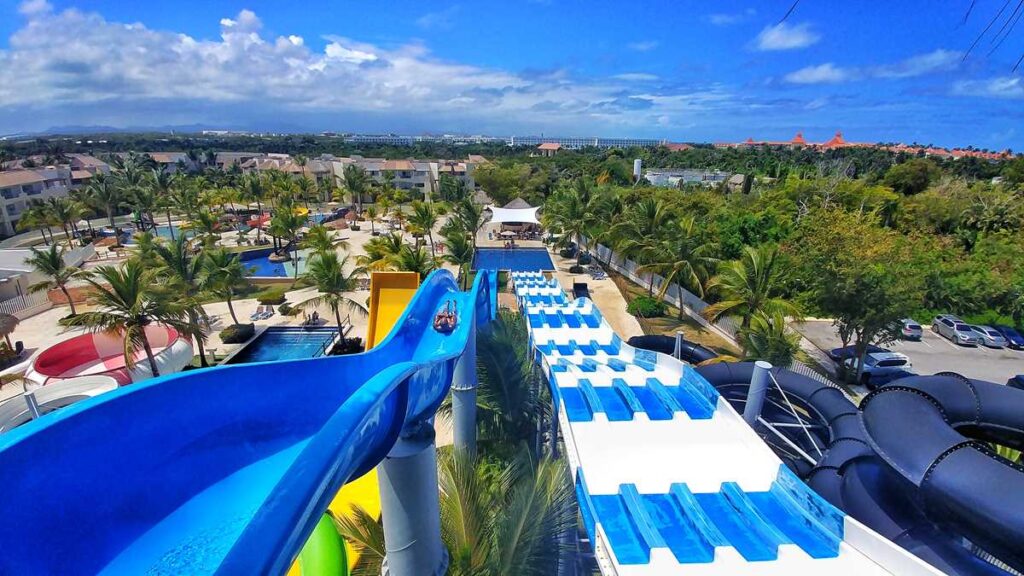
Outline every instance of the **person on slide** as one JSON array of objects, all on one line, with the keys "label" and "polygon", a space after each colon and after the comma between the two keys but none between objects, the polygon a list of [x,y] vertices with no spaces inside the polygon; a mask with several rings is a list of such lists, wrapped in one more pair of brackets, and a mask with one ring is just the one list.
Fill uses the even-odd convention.
[{"label": "person on slide", "polygon": [[445,333],[449,333],[453,331],[457,323],[457,314],[455,306],[452,301],[448,301],[444,309],[438,312],[434,320],[434,329],[439,332]]}]

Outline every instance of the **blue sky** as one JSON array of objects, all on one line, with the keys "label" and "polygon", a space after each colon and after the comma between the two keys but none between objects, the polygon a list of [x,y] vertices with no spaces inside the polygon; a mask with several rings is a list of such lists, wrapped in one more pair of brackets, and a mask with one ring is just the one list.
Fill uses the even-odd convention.
[{"label": "blue sky", "polygon": [[810,140],[827,140],[838,128],[852,141],[897,141],[1024,150],[1024,78],[1010,70],[1024,51],[1024,25],[991,54],[987,37],[965,62],[962,55],[1004,0],[979,0],[968,22],[962,20],[970,0],[880,2],[803,0],[786,22],[779,23],[791,0],[755,2],[642,1],[623,3],[546,0],[378,3],[315,0],[289,3],[178,0],[171,2],[0,0],[0,134],[72,125],[131,127],[179,125],[298,131],[444,132],[658,137],[676,141],[733,141],[747,138],[787,139],[800,130]]}]

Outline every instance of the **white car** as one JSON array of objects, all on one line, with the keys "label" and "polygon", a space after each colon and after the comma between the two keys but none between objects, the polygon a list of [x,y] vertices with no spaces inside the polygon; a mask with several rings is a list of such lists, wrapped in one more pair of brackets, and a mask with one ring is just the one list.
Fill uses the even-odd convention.
[{"label": "white car", "polygon": [[[872,380],[886,380],[887,377],[913,373],[912,363],[906,355],[896,352],[870,352],[865,355],[864,367],[861,378],[861,383],[870,387]],[[844,363],[849,371],[857,371],[858,358],[848,358]]]}]

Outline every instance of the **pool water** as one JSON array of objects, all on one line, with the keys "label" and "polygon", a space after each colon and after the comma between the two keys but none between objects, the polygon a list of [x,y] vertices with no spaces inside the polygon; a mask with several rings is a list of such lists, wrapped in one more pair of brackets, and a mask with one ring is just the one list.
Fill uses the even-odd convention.
[{"label": "pool water", "polygon": [[508,270],[513,272],[546,271],[555,269],[547,250],[543,248],[518,248],[512,249],[490,248],[477,248],[473,262],[473,269],[478,270],[483,269]]},{"label": "pool water", "polygon": [[324,349],[335,337],[338,331],[334,328],[270,327],[237,354],[228,360],[226,364],[235,364],[270,361],[314,358],[323,355]]},{"label": "pool water", "polygon": [[[240,258],[247,271],[245,276],[252,277],[295,277],[295,263],[293,259],[286,262],[271,262],[269,256],[273,252],[272,248],[261,249],[242,252]],[[299,275],[304,272],[309,253],[309,250],[298,250],[299,260],[298,269]]]}]

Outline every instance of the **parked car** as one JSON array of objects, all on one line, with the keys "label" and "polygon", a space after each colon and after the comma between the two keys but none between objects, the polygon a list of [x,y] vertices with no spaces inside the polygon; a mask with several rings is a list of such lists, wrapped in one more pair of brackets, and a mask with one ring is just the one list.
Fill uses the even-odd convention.
[{"label": "parked car", "polygon": [[[828,356],[834,361],[838,363],[842,363],[849,358],[853,358],[856,353],[854,345],[837,348],[828,351]],[[887,349],[873,345],[869,345],[866,350],[867,353],[891,352]]]},{"label": "parked car", "polygon": [[993,327],[997,331],[1006,339],[1008,347],[1014,349],[1024,349],[1024,337],[1015,329],[1009,326],[1003,325],[997,325]]},{"label": "parked car", "polygon": [[909,318],[905,318],[900,321],[900,333],[903,339],[908,340],[921,341],[923,334],[923,330],[920,324]]},{"label": "parked car", "polygon": [[981,343],[987,347],[998,348],[1002,348],[1007,345],[1007,340],[997,331],[991,327],[982,325],[968,325],[974,333],[978,334],[981,340]]},{"label": "parked car", "polygon": [[957,317],[950,315],[940,315],[934,319],[932,329],[942,336],[957,344],[968,346],[976,346],[980,344],[981,340],[980,336],[974,333],[970,326],[963,322]]},{"label": "parked car", "polygon": [[[884,351],[880,352],[870,352],[865,355],[864,367],[862,371],[861,382],[870,388],[895,378],[914,374],[910,358],[903,354],[896,352]],[[843,361],[848,371],[856,371],[858,366],[858,359],[851,357]]]},{"label": "parked car", "polygon": [[1007,380],[1007,386],[1019,389],[1024,390],[1024,375],[1017,375]]}]

